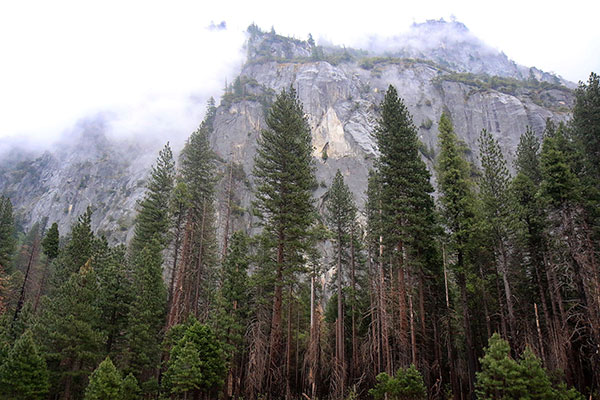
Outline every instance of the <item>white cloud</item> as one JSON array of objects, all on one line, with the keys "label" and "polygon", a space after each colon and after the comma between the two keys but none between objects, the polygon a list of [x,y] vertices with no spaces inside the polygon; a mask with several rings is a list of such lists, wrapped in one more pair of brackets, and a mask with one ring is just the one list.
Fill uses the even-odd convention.
[{"label": "white cloud", "polygon": [[[600,34],[595,19],[600,9],[600,3],[575,0],[559,8],[547,2],[528,2],[509,0],[504,2],[442,1],[405,3],[374,0],[367,3],[337,2],[311,0],[293,3],[266,1],[200,2],[196,1],[83,1],[79,0],[31,1],[4,1],[0,5],[0,136],[28,136],[40,141],[56,136],[80,118],[104,110],[117,110],[115,126],[120,130],[141,131],[150,125],[187,132],[204,109],[203,103],[190,110],[189,97],[194,94],[204,100],[210,95],[218,97],[226,79],[232,80],[243,59],[240,49],[244,39],[243,31],[252,22],[267,30],[273,25],[278,32],[304,39],[310,31],[315,38],[349,46],[363,43],[367,35],[394,36],[406,31],[411,23],[454,15],[483,41],[503,51],[518,63],[556,72],[571,80],[585,80],[591,70],[600,71]],[[227,29],[208,29],[218,25],[225,20]]]}]

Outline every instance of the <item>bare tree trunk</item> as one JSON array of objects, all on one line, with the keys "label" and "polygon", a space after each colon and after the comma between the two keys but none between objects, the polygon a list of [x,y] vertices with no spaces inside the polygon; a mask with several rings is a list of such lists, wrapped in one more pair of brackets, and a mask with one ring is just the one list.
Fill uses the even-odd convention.
[{"label": "bare tree trunk", "polygon": [[[475,393],[474,389],[476,364],[474,351],[470,321],[470,317],[468,305],[467,292],[466,277],[462,271],[457,274],[457,281],[458,281],[461,294],[461,298],[463,311],[463,327],[464,331],[468,365],[469,387],[470,398],[475,399]],[[457,257],[457,263],[460,269],[464,267],[463,254],[459,250]]]},{"label": "bare tree trunk", "polygon": [[270,394],[273,384],[278,383],[273,381],[279,378],[275,376],[275,372],[279,369],[279,364],[281,352],[280,348],[282,332],[281,333],[282,311],[282,295],[284,251],[283,242],[284,240],[283,233],[278,234],[277,267],[273,299],[273,305],[269,345],[268,372],[268,379],[267,386]]},{"label": "bare tree trunk", "polygon": [[26,289],[29,279],[31,268],[35,258],[37,258],[39,243],[38,233],[37,232],[33,239],[32,245],[24,278],[21,288],[19,298],[15,310],[11,327],[13,326],[19,315],[23,306],[25,299]]},{"label": "bare tree trunk", "polygon": [[345,391],[345,385],[344,334],[343,294],[342,293],[342,250],[342,234],[340,230],[338,230],[337,269],[337,308],[336,331],[336,388],[338,396],[341,400],[343,398]]},{"label": "bare tree trunk", "polygon": [[356,282],[355,275],[354,232],[354,228],[352,228],[350,242],[351,246],[350,250],[351,280],[352,295],[351,320],[352,361],[351,374],[352,379],[355,380],[357,376],[358,372],[358,340],[356,328]]},{"label": "bare tree trunk", "polygon": [[206,200],[203,200],[200,233],[200,240],[198,252],[198,257],[196,261],[196,269],[194,294],[194,298],[192,306],[193,311],[196,318],[199,318],[199,309],[200,287],[201,280],[203,272],[203,260],[205,245],[206,216],[207,212],[206,207]]},{"label": "bare tree trunk", "polygon": [[230,162],[229,169],[229,177],[227,198],[226,215],[224,232],[223,241],[223,245],[222,260],[227,256],[230,221],[231,213],[232,194],[233,184],[232,180],[233,174],[233,166]]},{"label": "bare tree trunk", "polygon": [[453,333],[452,325],[450,320],[452,313],[450,305],[449,296],[448,279],[447,275],[445,246],[442,245],[443,266],[444,272],[445,294],[447,313],[446,324],[447,336],[446,347],[449,366],[451,386],[452,386],[452,392],[455,399],[458,399],[458,396],[461,391],[458,383],[454,361],[455,361],[452,343]]},{"label": "bare tree trunk", "polygon": [[515,328],[516,322],[514,312],[513,302],[511,290],[509,281],[508,276],[508,257],[506,248],[503,240],[500,240],[500,254],[502,270],[502,277],[507,307],[508,315],[508,324],[511,337],[510,343],[513,344],[514,349],[514,340],[516,340],[516,335]]},{"label": "bare tree trunk", "polygon": [[286,352],[286,399],[291,399],[291,380],[292,372],[291,368],[292,350],[292,303],[293,291],[292,284],[290,284],[289,289],[288,304],[287,329]]},{"label": "bare tree trunk", "polygon": [[410,294],[408,297],[409,306],[410,326],[411,343],[412,355],[412,363],[413,365],[418,366],[417,359],[417,354],[416,337],[414,323],[414,317],[412,300],[412,296]]}]

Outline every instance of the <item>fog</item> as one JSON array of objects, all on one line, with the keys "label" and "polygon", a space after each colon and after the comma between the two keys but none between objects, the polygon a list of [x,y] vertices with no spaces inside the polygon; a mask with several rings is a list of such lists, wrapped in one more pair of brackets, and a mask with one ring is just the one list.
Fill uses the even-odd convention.
[{"label": "fog", "polygon": [[482,49],[501,50],[518,63],[558,74],[572,81],[586,80],[591,71],[600,71],[600,30],[594,28],[600,4],[574,0],[560,9],[545,2],[526,2],[509,0],[499,3],[460,1],[434,1],[408,5],[377,0],[356,7],[347,2],[309,0],[286,7],[275,1],[202,2],[183,0],[173,2],[108,0],[94,3],[71,0],[4,2],[0,3],[0,111],[0,142],[18,143],[32,149],[43,148],[74,128],[79,120],[101,112],[107,117],[107,132],[114,137],[135,137],[182,140],[197,126],[204,112],[206,100],[211,96],[219,99],[226,80],[231,81],[238,73],[244,58],[245,29],[251,22],[268,31],[273,25],[278,33],[306,39],[309,31],[318,42],[355,47],[371,47],[383,52],[393,50],[399,38],[421,48],[435,45],[436,37],[420,38],[406,33],[412,23],[443,17],[449,20],[454,15],[469,28],[470,33],[454,39],[485,43]]}]

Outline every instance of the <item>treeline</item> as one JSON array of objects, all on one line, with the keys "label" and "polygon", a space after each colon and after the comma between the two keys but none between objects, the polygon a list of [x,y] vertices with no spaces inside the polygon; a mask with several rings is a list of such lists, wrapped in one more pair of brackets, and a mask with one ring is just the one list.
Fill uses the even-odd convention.
[{"label": "treeline", "polygon": [[[522,135],[510,169],[495,136],[482,130],[476,160],[455,133],[449,114],[441,114],[435,171],[428,170],[420,155],[421,146],[411,116],[393,86],[387,90],[374,133],[379,153],[369,177],[365,209],[359,209],[339,170],[317,208],[313,194],[317,186],[310,130],[294,88],[280,92],[267,114],[254,163],[252,216],[261,233],[250,236],[233,217],[240,208],[238,188],[244,179],[239,166],[219,160],[208,145],[217,109],[211,101],[203,123],[189,138],[176,164],[168,143],[160,153],[149,178],[129,246],[112,246],[92,231],[89,209],[61,238],[57,225],[41,221],[25,235],[15,235],[11,200],[0,197],[0,241],[1,289],[0,396],[12,399],[156,399],[160,398],[329,399],[383,398],[392,399],[576,399],[600,396],[600,265],[600,85],[595,73],[577,89],[572,121],[567,124],[548,121],[541,139],[528,129]],[[223,190],[222,228],[217,230],[217,189]],[[438,197],[433,197],[432,172],[436,177]]]}]

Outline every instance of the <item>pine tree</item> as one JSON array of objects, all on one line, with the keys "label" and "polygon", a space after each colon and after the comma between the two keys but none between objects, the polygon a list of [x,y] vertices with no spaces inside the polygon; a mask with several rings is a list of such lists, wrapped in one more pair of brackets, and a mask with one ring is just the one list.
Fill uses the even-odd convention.
[{"label": "pine tree", "polygon": [[164,324],[164,319],[166,311],[167,291],[162,276],[162,259],[160,251],[162,244],[155,238],[150,240],[132,261],[135,274],[132,288],[135,295],[129,308],[128,325],[126,334],[127,346],[127,360],[128,368],[138,377],[139,381],[143,383],[150,379],[160,363],[161,339],[161,331]]},{"label": "pine tree", "polygon": [[[216,177],[215,155],[210,146],[209,137],[212,133],[216,109],[213,104],[209,104],[206,115],[199,128],[191,135],[183,149],[180,157],[181,173],[181,179],[185,184],[189,202],[185,215],[185,224],[181,254],[174,278],[174,292],[171,300],[167,323],[169,327],[184,320],[190,313],[202,319],[206,319],[211,308],[214,296],[216,272],[214,267],[217,261],[214,200],[215,181]],[[203,315],[199,315],[202,309]]]},{"label": "pine tree", "polygon": [[441,205],[444,224],[449,232],[451,248],[457,257],[453,267],[459,287],[463,318],[463,326],[469,378],[469,389],[471,396],[474,396],[475,367],[475,358],[467,290],[467,279],[471,271],[470,260],[470,254],[472,250],[476,217],[474,189],[470,177],[471,168],[464,158],[463,152],[455,133],[449,116],[445,113],[440,117],[439,128],[439,140],[440,152],[437,166]]},{"label": "pine tree", "polygon": [[[309,230],[315,219],[315,215],[312,197],[312,188],[316,186],[312,154],[311,135],[302,107],[294,89],[281,91],[267,115],[266,121],[268,129],[264,130],[259,140],[254,169],[257,185],[255,207],[267,233],[271,236],[276,253],[273,302],[269,346],[268,369],[271,374],[280,369],[282,363],[282,320],[283,286],[293,282],[294,275],[304,263],[304,255],[310,240]],[[274,374],[267,381],[273,382],[272,390],[278,390],[281,383],[275,377],[280,374]]]},{"label": "pine tree", "polygon": [[130,372],[123,380],[121,390],[121,400],[141,400],[141,391],[137,381],[135,377]]},{"label": "pine tree", "polygon": [[120,373],[111,361],[110,357],[106,357],[99,365],[90,376],[88,385],[85,392],[84,400],[122,400],[122,378]]},{"label": "pine tree", "polygon": [[241,388],[239,384],[242,376],[242,356],[245,352],[245,335],[249,323],[250,301],[251,303],[248,270],[250,264],[249,249],[249,236],[239,230],[233,234],[230,241],[228,253],[223,262],[220,279],[220,288],[217,298],[217,310],[213,324],[218,337],[224,338],[224,349],[227,355],[229,363],[229,371],[226,384],[227,396],[231,397],[236,393],[240,393]]},{"label": "pine tree", "polygon": [[146,186],[146,192],[143,199],[139,203],[139,211],[136,218],[134,235],[131,241],[132,258],[139,252],[153,239],[156,239],[164,249],[168,241],[168,232],[170,227],[169,208],[170,201],[174,187],[175,175],[175,164],[169,143],[168,142],[160,152],[155,164],[152,168],[149,181]]},{"label": "pine tree", "polygon": [[58,225],[55,221],[46,233],[41,243],[43,252],[46,257],[46,261],[42,268],[41,275],[39,282],[39,286],[35,298],[33,307],[35,312],[37,312],[41,296],[45,293],[49,271],[50,264],[58,257],[59,253],[60,236],[59,234]]},{"label": "pine tree", "polygon": [[96,273],[98,281],[98,293],[96,301],[101,312],[100,323],[106,335],[106,342],[105,351],[117,362],[121,362],[125,348],[125,332],[128,325],[128,318],[129,308],[134,294],[130,280],[129,266],[126,259],[126,248],[122,245],[110,247],[105,238],[97,238],[94,242],[91,266]]},{"label": "pine tree", "polygon": [[386,373],[382,373],[377,376],[377,383],[375,387],[369,390],[369,394],[373,396],[376,400],[382,399],[399,400],[425,400],[427,397],[427,391],[421,375],[414,365],[409,366],[411,367],[398,369],[395,376],[391,377]]},{"label": "pine tree", "polygon": [[226,370],[226,366],[221,342],[215,336],[208,326],[197,321],[189,323],[182,336],[171,349],[166,371],[163,377],[164,387],[168,395],[186,395],[190,393],[196,396],[203,393],[209,395],[213,395],[216,399],[215,392],[223,386]]},{"label": "pine tree", "polygon": [[[397,281],[394,285],[399,294],[393,296],[398,299],[397,313],[399,317],[398,338],[401,347],[410,348],[410,352],[400,351],[400,365],[418,364],[417,336],[412,305],[413,291],[409,289],[411,281],[418,281],[419,310],[424,310],[424,293],[425,287],[423,268],[427,266],[426,258],[431,251],[434,233],[434,205],[432,196],[433,188],[430,182],[430,174],[419,155],[419,142],[416,129],[407,108],[399,97],[394,87],[390,86],[381,105],[381,115],[374,134],[380,154],[375,164],[377,168],[381,185],[381,210],[382,236],[385,254],[390,261],[390,274],[395,273]],[[424,330],[425,320],[422,314],[420,330]]]},{"label": "pine tree", "polygon": [[480,184],[480,195],[482,200],[484,219],[497,265],[497,269],[502,279],[508,318],[508,323],[511,341],[516,340],[516,321],[512,291],[510,280],[511,270],[510,272],[511,245],[513,234],[513,221],[514,211],[509,207],[513,204],[509,187],[511,178],[503,155],[497,140],[492,135],[484,129],[481,133],[479,138],[480,156],[483,172]]},{"label": "pine tree", "polygon": [[482,370],[477,373],[477,392],[478,398],[483,400],[492,399],[520,399],[527,394],[527,383],[521,375],[521,369],[518,362],[510,357],[510,347],[507,341],[502,339],[496,332],[489,340],[488,346],[485,350],[485,356],[480,359]]},{"label": "pine tree", "polygon": [[[343,397],[345,392],[346,374],[347,367],[345,358],[344,307],[344,297],[342,291],[347,284],[349,279],[345,279],[344,275],[349,276],[355,265],[349,265],[352,257],[350,250],[352,237],[351,233],[356,223],[356,208],[352,194],[345,183],[341,173],[338,169],[330,189],[325,193],[326,219],[335,241],[336,253],[336,273],[337,281],[334,285],[337,289],[337,309],[335,325],[336,349],[335,361],[336,371],[332,382],[336,384],[334,388],[339,398]],[[343,267],[349,267],[344,273]],[[355,333],[355,325],[352,333]]]},{"label": "pine tree", "polygon": [[55,265],[51,281],[53,290],[59,287],[69,278],[72,273],[78,272],[80,268],[90,260],[92,256],[94,243],[94,235],[91,228],[91,220],[92,212],[91,207],[88,207],[85,213],[79,216],[77,221],[71,228],[70,236]]},{"label": "pine tree", "polygon": [[573,116],[572,123],[574,136],[584,155],[584,168],[583,175],[589,179],[589,183],[595,186],[596,190],[600,191],[600,82],[600,77],[596,74],[591,72],[587,85],[580,82],[579,86],[575,91],[575,105],[573,109]]},{"label": "pine tree", "polygon": [[4,290],[6,278],[5,277],[13,255],[15,247],[14,228],[14,219],[12,211],[12,204],[9,198],[4,196],[0,196],[0,293],[0,313],[4,312],[5,305]]},{"label": "pine tree", "polygon": [[99,291],[97,275],[91,266],[91,262],[87,262],[77,273],[73,273],[51,296],[40,319],[36,336],[40,338],[43,352],[52,373],[53,386],[63,392],[64,399],[69,399],[84,389],[81,385],[81,378],[88,375],[104,353],[104,346],[106,342],[106,337],[102,329],[101,309],[98,303]]},{"label": "pine tree", "polygon": [[17,399],[28,400],[43,399],[47,396],[49,389],[48,371],[44,360],[40,355],[33,339],[32,333],[28,330],[17,340],[8,354],[8,356],[0,368],[0,392],[1,398],[19,400]]}]

